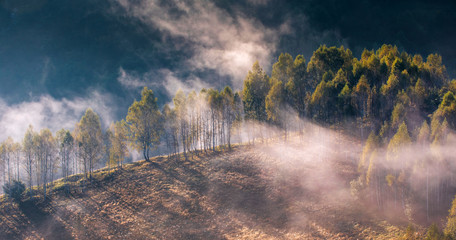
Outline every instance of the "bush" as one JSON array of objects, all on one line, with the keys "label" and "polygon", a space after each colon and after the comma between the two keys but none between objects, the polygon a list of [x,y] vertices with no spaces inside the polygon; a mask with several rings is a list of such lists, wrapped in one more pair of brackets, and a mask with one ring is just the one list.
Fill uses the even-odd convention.
[{"label": "bush", "polygon": [[426,240],[438,240],[445,239],[443,234],[439,228],[434,222],[433,224],[431,224],[427,231],[426,238]]},{"label": "bush", "polygon": [[12,180],[14,181],[4,184],[3,189],[5,194],[9,197],[13,199],[18,202],[19,201],[22,199],[22,196],[26,188],[24,183],[20,182],[22,181]]},{"label": "bush", "polygon": [[414,226],[411,224],[409,224],[406,230],[406,234],[404,235],[402,239],[405,240],[414,240],[419,238],[416,236],[416,232]]}]

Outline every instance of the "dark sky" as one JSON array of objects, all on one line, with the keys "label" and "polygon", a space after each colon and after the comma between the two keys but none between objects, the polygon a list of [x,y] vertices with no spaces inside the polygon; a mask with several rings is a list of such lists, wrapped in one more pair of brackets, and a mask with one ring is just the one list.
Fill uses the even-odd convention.
[{"label": "dark sky", "polygon": [[[78,117],[86,106],[92,106],[107,122],[124,117],[131,102],[138,97],[142,86],[148,86],[155,91],[161,104],[166,103],[179,87],[187,91],[204,87],[220,87],[227,84],[239,89],[245,75],[256,59],[267,71],[280,52],[288,52],[294,55],[303,54],[308,60],[315,49],[322,44],[349,47],[358,58],[364,48],[375,49],[385,43],[398,45],[399,49],[415,54],[440,53],[453,79],[456,72],[456,1],[335,1],[310,0],[304,1],[258,0],[235,1],[117,0],[0,0],[0,115],[15,113],[16,117],[5,122],[5,116],[0,116],[0,123],[22,122],[21,124],[33,123],[39,127],[48,126],[49,120],[41,115],[59,116],[63,114]],[[40,116],[26,115],[31,107],[44,109],[35,113]],[[61,116],[58,121],[75,123],[71,119]]]}]

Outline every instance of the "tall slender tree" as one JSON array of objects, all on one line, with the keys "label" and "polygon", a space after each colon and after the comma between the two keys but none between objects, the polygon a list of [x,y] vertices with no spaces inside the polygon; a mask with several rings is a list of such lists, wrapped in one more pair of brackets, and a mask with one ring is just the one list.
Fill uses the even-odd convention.
[{"label": "tall slender tree", "polygon": [[34,135],[36,134],[33,129],[32,125],[29,125],[22,142],[23,150],[25,156],[24,160],[25,169],[27,174],[27,178],[30,191],[29,190],[30,196],[32,195],[33,177],[33,171],[35,162],[34,159],[34,141],[33,143]]},{"label": "tall slender tree", "polygon": [[84,172],[86,179],[91,179],[94,168],[96,163],[100,160],[103,149],[103,143],[101,125],[99,117],[90,107],[82,117],[75,130],[77,136],[75,136],[79,151],[79,155],[82,160]]},{"label": "tall slender tree", "polygon": [[154,95],[153,91],[145,87],[142,91],[142,97],[140,101],[136,101],[129,107],[128,114],[126,118],[130,128],[130,132],[129,137],[133,147],[137,150],[142,152],[145,160],[150,162],[150,152],[158,147],[163,130],[163,121],[161,113],[158,108],[157,99]]}]

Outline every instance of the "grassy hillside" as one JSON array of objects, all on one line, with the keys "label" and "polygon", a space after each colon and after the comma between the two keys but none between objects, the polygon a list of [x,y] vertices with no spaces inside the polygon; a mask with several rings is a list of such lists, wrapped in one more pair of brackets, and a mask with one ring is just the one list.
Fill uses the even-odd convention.
[{"label": "grassy hillside", "polygon": [[[54,183],[55,190],[48,201],[29,199],[20,204],[14,204],[4,199],[0,204],[0,239],[209,239],[364,239],[368,238],[385,239],[397,238],[403,234],[407,222],[398,219],[394,226],[369,211],[363,206],[354,202],[350,194],[349,183],[356,175],[356,164],[353,156],[359,153],[359,146],[352,142],[353,149],[349,153],[340,148],[340,140],[315,146],[315,142],[298,141],[294,144],[269,143],[252,146],[238,146],[230,151],[211,152],[205,155],[169,160],[165,157],[154,158],[152,164],[142,161],[126,165],[121,169],[110,171],[106,169],[97,171],[91,184],[83,191],[79,184],[80,176],[72,176],[73,187],[67,195],[59,181]],[[318,147],[326,148],[324,157],[317,152]]]}]

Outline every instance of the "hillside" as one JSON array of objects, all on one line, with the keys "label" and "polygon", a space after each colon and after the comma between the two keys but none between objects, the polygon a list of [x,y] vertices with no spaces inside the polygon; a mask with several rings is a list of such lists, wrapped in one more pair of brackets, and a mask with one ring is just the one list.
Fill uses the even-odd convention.
[{"label": "hillside", "polygon": [[[286,144],[279,142],[242,146],[237,146],[231,151],[212,152],[205,155],[169,160],[165,157],[154,158],[151,163],[141,161],[126,165],[121,169],[109,172],[105,168],[96,172],[95,179],[82,193],[81,188],[73,187],[69,196],[59,189],[59,181],[55,182],[55,190],[49,201],[27,200],[19,205],[3,201],[0,206],[0,239],[210,239],[362,239],[367,238],[390,239],[400,235],[408,222],[398,220],[395,224],[400,227],[393,226],[355,202],[350,195],[350,181],[356,177],[356,160],[361,147],[353,140],[348,140],[336,135],[317,138],[316,132],[312,142],[305,139]],[[81,176],[72,176],[74,185]]]}]

